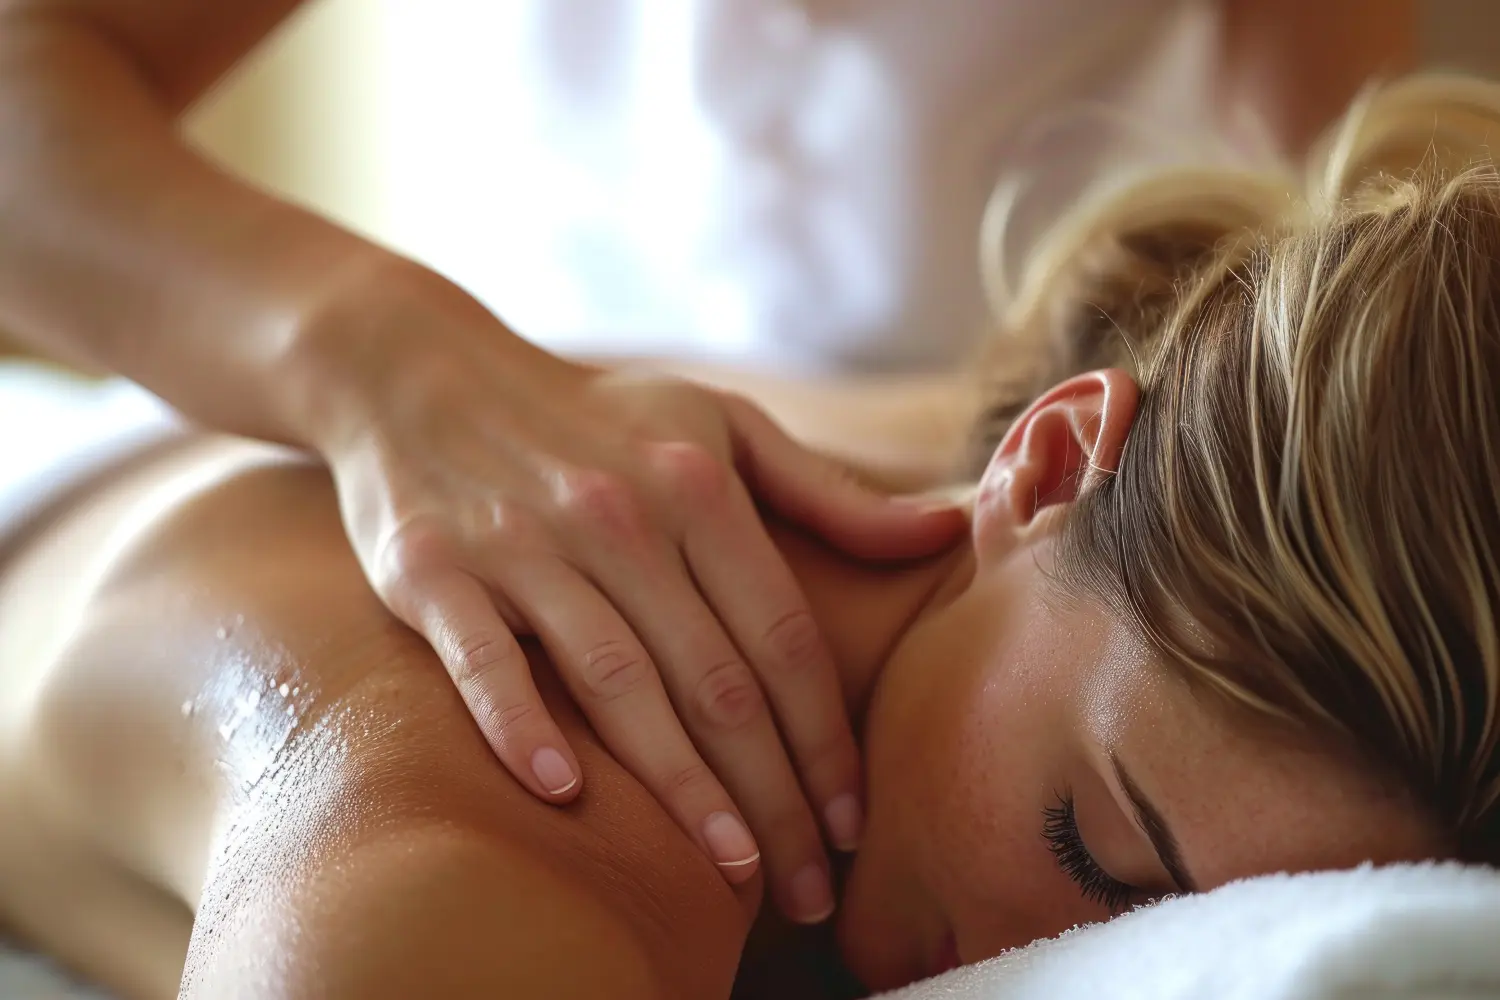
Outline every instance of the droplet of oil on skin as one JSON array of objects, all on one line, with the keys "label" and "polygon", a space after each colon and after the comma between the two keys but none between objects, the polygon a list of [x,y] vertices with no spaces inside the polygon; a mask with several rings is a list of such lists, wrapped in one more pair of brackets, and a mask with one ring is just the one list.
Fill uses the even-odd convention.
[{"label": "droplet of oil on skin", "polygon": [[[209,712],[223,745],[218,748],[218,762],[236,795],[250,795],[281,767],[287,743],[296,728],[303,709],[288,699],[301,688],[292,686],[295,660],[273,646],[260,646],[252,634],[242,633],[247,639],[242,648],[222,647],[218,655],[222,661],[214,688],[193,701],[195,715]],[[224,623],[231,634],[244,623],[233,619]],[[286,681],[277,679],[278,672]]]},{"label": "droplet of oil on skin", "polygon": [[261,700],[261,692],[256,689],[252,689],[237,700],[234,712],[228,720],[219,726],[219,733],[224,740],[230,740],[245,721],[251,717]]},{"label": "droplet of oil on skin", "polygon": [[220,625],[215,632],[216,638],[220,641],[226,640],[234,634],[244,623],[244,614],[236,614],[231,622],[225,625]]}]

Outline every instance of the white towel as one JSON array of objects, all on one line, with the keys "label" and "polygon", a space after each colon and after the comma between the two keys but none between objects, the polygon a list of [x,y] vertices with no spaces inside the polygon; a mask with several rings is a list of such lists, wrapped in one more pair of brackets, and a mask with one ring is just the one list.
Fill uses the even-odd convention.
[{"label": "white towel", "polygon": [[1454,864],[1421,864],[1309,874],[1268,876],[1233,883],[1207,893],[1168,899],[1105,923],[1086,926],[887,995],[885,1000],[1187,1000],[1473,1000],[1500,997],[1500,871]]}]

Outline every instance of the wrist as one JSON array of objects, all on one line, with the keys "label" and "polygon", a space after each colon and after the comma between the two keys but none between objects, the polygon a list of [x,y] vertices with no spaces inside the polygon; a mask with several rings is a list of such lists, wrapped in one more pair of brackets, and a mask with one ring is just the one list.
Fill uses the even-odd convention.
[{"label": "wrist", "polygon": [[321,274],[309,288],[301,289],[290,303],[283,302],[267,323],[271,329],[264,341],[269,345],[258,362],[265,389],[262,402],[278,441],[326,453],[324,444],[354,404],[362,355],[380,330],[371,322],[378,311],[368,302],[370,289],[380,289],[401,266],[415,266],[384,253],[355,251]]},{"label": "wrist", "polygon": [[573,387],[590,378],[595,369],[555,356],[519,337],[465,290],[420,264],[381,250],[349,260],[298,310],[289,322],[269,380],[274,398],[271,406],[288,442],[330,457],[373,424],[398,418],[412,394],[441,396],[449,380],[482,370],[502,376],[512,372],[529,390]]}]

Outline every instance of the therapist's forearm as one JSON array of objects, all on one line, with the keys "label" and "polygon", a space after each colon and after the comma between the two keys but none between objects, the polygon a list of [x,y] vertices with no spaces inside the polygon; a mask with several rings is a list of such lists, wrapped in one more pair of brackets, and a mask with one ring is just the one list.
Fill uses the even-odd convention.
[{"label": "therapist's forearm", "polygon": [[[180,143],[174,118],[195,94],[170,92],[124,47],[65,3],[0,4],[0,266],[0,329],[42,356],[131,376],[203,422],[238,433],[301,445],[290,389],[267,390],[281,379],[308,323],[335,296],[393,264],[391,255],[319,218],[252,189],[213,168]],[[283,1],[280,15],[296,5]],[[199,90],[212,80],[190,83]]]}]

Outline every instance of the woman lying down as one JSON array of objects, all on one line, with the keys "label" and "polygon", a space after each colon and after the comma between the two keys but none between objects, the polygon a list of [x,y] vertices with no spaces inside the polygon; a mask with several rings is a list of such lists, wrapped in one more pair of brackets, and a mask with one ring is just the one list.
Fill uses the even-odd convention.
[{"label": "woman lying down", "polygon": [[[998,353],[1039,345],[1036,385],[998,385],[969,538],[939,557],[900,566],[854,565],[779,527],[775,535],[834,646],[867,765],[868,825],[842,880],[835,955],[866,989],[890,988],[1170,893],[1192,892],[1260,873],[1434,857],[1491,860],[1500,842],[1500,619],[1500,177],[1484,143],[1500,126],[1500,87],[1461,80],[1412,80],[1377,93],[1347,121],[1304,198],[1283,177],[1209,173],[1147,178],[1077,210],[1031,259]],[[185,436],[146,451],[60,502],[9,548],[1,579],[0,904],[13,932],[129,996],[249,997],[730,997],[739,971],[777,966],[783,936],[756,933],[760,882],[730,884],[594,736],[538,650],[528,651],[539,683],[590,780],[569,808],[540,804],[500,767],[428,646],[384,613],[348,550],[328,475],[293,455],[232,440]]]}]

